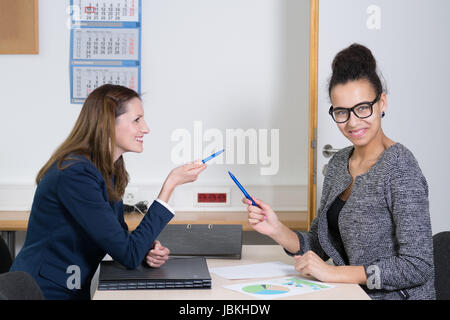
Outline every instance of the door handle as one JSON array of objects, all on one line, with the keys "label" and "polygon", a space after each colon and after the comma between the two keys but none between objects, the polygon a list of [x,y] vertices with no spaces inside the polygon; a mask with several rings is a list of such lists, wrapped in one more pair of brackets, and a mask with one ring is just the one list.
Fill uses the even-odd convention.
[{"label": "door handle", "polygon": [[324,157],[329,158],[333,156],[336,153],[340,151],[340,149],[335,149],[330,145],[328,144],[323,147],[322,153]]}]

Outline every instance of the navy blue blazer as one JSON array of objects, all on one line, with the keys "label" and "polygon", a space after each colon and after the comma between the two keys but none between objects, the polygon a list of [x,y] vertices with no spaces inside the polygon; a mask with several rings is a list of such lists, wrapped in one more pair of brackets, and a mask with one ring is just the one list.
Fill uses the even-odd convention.
[{"label": "navy blue blazer", "polygon": [[47,299],[89,299],[91,281],[101,261],[107,253],[116,261],[128,268],[133,269],[143,262],[148,251],[161,231],[173,217],[172,213],[164,206],[157,201],[153,202],[149,210],[135,231],[130,233],[124,219],[123,201],[109,202],[104,178],[93,164],[86,158],[78,156],[76,160],[66,160],[63,165],[72,164],[67,168],[60,171],[55,163],[38,183],[32,206],[25,243],[14,261],[10,271],[25,271],[34,277]]}]

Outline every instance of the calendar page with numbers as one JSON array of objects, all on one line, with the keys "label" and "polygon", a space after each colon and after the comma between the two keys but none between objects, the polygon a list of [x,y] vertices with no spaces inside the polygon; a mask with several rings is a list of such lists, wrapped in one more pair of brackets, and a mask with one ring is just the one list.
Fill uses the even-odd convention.
[{"label": "calendar page with numbers", "polygon": [[139,43],[139,29],[116,29],[82,28],[73,31],[73,59],[82,60],[88,59],[99,60],[111,59],[114,60],[132,60],[139,61],[138,48],[136,47]]},{"label": "calendar page with numbers", "polygon": [[133,22],[139,22],[140,4],[140,0],[72,0],[72,6],[79,9],[79,14],[73,17],[75,21],[110,21]]},{"label": "calendar page with numbers", "polygon": [[86,98],[92,90],[106,83],[119,84],[130,88],[140,93],[141,65],[141,0],[71,0],[71,34],[70,63],[71,103],[83,103]]},{"label": "calendar page with numbers", "polygon": [[139,69],[136,67],[100,67],[78,66],[73,68],[72,74],[73,92],[72,103],[83,103],[87,96],[96,88],[104,84],[113,84],[125,86],[138,92]]}]

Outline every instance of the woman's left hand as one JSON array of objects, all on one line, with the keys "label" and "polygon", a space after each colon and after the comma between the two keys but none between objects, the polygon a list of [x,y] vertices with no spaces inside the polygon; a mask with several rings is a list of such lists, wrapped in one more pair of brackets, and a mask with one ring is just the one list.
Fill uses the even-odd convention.
[{"label": "woman's left hand", "polygon": [[157,239],[153,244],[152,248],[149,250],[147,254],[145,259],[148,265],[151,267],[157,268],[161,266],[167,261],[169,257],[170,251],[169,249],[161,245],[161,244]]},{"label": "woman's left hand", "polygon": [[335,269],[336,267],[328,264],[320,258],[317,254],[312,251],[308,251],[303,255],[294,256],[296,262],[295,266],[295,270],[305,276],[310,276],[315,278],[320,281],[325,282],[334,282]]}]

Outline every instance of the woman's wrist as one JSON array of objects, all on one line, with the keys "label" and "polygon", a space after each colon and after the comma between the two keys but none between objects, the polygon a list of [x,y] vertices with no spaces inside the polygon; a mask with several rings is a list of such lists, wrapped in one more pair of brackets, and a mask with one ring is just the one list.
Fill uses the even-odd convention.
[{"label": "woman's wrist", "polygon": [[170,176],[169,176],[165,181],[162,187],[159,196],[158,194],[158,199],[159,199],[167,203],[168,203],[171,195],[176,187],[176,183],[173,182]]},{"label": "woman's wrist", "polygon": [[277,242],[279,242],[276,240],[283,238],[283,234],[285,231],[283,227],[286,227],[279,221],[278,220],[276,224],[273,228],[272,232],[271,232],[267,235],[270,237]]},{"label": "woman's wrist", "polygon": [[295,254],[300,250],[300,246],[297,234],[286,226],[280,222],[278,226],[274,228],[274,232],[270,236],[270,237],[288,251],[292,253],[293,254]]},{"label": "woman's wrist", "polygon": [[177,184],[174,180],[170,174],[166,179],[162,187],[173,191],[177,186]]},{"label": "woman's wrist", "polygon": [[353,283],[362,285],[366,284],[367,280],[365,270],[363,266],[332,266],[334,267],[334,271],[333,273],[336,278],[333,282],[346,283]]}]

